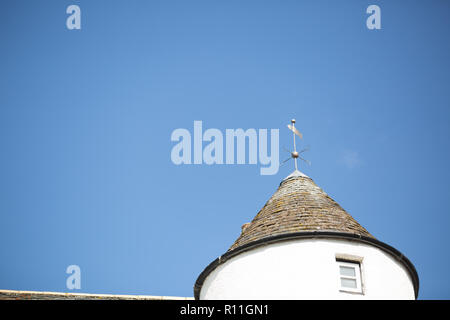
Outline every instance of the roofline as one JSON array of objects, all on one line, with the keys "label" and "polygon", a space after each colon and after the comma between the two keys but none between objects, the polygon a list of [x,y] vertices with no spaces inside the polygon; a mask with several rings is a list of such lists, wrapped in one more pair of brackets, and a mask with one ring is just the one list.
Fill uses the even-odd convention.
[{"label": "roofline", "polygon": [[9,290],[5,289],[0,289],[0,300],[193,300],[193,297],[161,296],[119,294],[99,294],[85,293],[63,292],[37,291]]},{"label": "roofline", "polygon": [[298,239],[312,239],[316,238],[325,239],[349,240],[367,244],[378,248],[392,256],[406,268],[413,282],[414,287],[415,297],[417,299],[419,291],[419,279],[417,271],[411,261],[399,251],[391,246],[374,238],[369,237],[356,234],[330,231],[312,231],[310,232],[300,232],[285,234],[271,236],[250,242],[227,252],[210,263],[202,272],[198,277],[194,286],[194,299],[199,300],[201,289],[205,280],[214,269],[228,260],[242,253],[255,248],[271,244],[277,242]]}]

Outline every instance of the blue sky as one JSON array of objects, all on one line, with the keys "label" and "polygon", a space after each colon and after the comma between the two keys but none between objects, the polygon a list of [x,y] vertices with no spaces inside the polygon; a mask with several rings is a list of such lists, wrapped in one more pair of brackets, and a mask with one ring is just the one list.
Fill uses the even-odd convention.
[{"label": "blue sky", "polygon": [[[66,291],[67,265],[79,264],[82,274],[82,292],[190,296],[197,276],[213,259],[225,252],[239,235],[241,225],[252,219],[277,188],[280,181],[292,171],[292,163],[283,166],[277,175],[261,176],[258,165],[174,165],[170,159],[172,131],[180,127],[193,131],[193,120],[202,120],[204,128],[269,128],[280,128],[280,147],[291,148],[292,137],[285,125],[294,117],[304,137],[301,146],[310,145],[312,149],[305,155],[313,165],[300,168],[377,238],[395,247],[413,262],[420,276],[420,299],[450,299],[449,205],[450,67],[449,57],[450,5],[447,1],[209,1],[77,1],[2,1],[0,5],[0,289]],[[73,3],[81,6],[82,30],[66,29],[66,8]],[[382,30],[368,30],[366,8],[372,4],[380,5]],[[281,161],[288,154],[280,151]]]}]

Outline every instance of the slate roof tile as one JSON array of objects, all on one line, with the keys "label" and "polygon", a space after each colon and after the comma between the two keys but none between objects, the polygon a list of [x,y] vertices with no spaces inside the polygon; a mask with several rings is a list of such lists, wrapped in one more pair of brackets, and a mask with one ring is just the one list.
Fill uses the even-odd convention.
[{"label": "slate roof tile", "polygon": [[374,238],[368,231],[364,228],[336,202],[314,183],[312,179],[300,173],[296,174],[294,173],[282,181],[278,189],[255,217],[248,227],[245,228],[229,250],[230,251],[254,241],[260,240],[267,237],[298,232],[319,231],[330,231],[348,233]]}]

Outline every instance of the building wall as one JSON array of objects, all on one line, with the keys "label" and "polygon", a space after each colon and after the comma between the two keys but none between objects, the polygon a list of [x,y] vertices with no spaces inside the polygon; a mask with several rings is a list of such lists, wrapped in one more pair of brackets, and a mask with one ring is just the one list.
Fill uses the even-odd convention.
[{"label": "building wall", "polygon": [[[342,240],[314,239],[304,240],[300,239],[276,243],[256,248],[238,255],[220,265],[206,278],[200,293],[200,299],[415,299],[413,284],[408,272],[395,258],[376,247],[361,243]],[[357,256],[363,258],[361,265],[363,289],[363,294],[341,292],[339,286],[339,269],[335,259],[337,255],[343,254]]]}]

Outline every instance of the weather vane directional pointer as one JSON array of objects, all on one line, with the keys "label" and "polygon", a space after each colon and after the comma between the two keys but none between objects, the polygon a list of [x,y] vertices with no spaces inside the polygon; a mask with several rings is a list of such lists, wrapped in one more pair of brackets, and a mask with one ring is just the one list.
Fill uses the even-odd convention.
[{"label": "weather vane directional pointer", "polygon": [[297,159],[299,158],[304,161],[310,165],[310,161],[306,160],[299,155],[304,152],[309,150],[309,148],[304,149],[299,152],[296,151],[296,136],[300,137],[300,139],[303,139],[303,135],[295,128],[295,124],[296,120],[292,119],[290,124],[286,125],[293,133],[293,139],[294,149],[292,152],[285,150],[290,153],[291,153],[291,157],[282,162],[282,164],[283,164],[292,158],[294,159],[295,166],[295,170],[298,170]]}]

